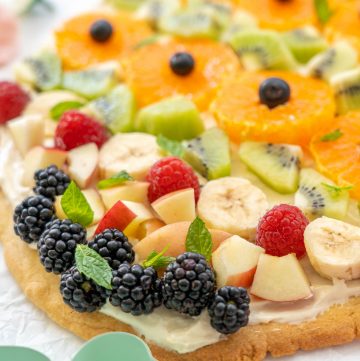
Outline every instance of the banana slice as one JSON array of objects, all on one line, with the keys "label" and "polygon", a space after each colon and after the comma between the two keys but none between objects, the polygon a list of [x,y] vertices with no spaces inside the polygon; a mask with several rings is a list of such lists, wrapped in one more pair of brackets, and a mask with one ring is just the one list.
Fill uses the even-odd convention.
[{"label": "banana slice", "polygon": [[99,164],[101,177],[106,178],[113,176],[123,170],[125,170],[137,180],[144,180],[150,168],[155,162],[161,158],[161,153],[154,136],[142,133],[122,133],[114,136],[106,143],[105,143],[100,152],[100,157]]},{"label": "banana slice", "polygon": [[326,217],[322,217],[309,224],[304,233],[305,245],[311,264],[319,274],[327,278],[336,278],[346,280],[351,280],[360,278],[360,228],[341,221]]},{"label": "banana slice", "polygon": [[248,180],[242,178],[228,177],[211,181],[206,184],[202,190],[198,204],[198,213],[208,227],[226,231],[230,233],[239,235],[244,238],[251,240],[255,240],[256,228],[260,218],[262,217],[269,207],[265,194],[258,188],[251,184]]}]

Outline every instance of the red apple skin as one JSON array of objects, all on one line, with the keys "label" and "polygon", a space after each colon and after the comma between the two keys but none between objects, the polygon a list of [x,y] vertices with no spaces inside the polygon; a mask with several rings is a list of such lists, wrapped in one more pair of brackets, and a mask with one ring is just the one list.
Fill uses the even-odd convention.
[{"label": "red apple skin", "polygon": [[253,268],[240,274],[229,276],[226,283],[227,286],[243,287],[248,288],[252,285],[254,277],[256,271],[256,267]]},{"label": "red apple skin", "polygon": [[130,210],[122,201],[119,201],[107,212],[99,223],[97,228],[94,235],[96,235],[102,232],[106,229],[111,228],[115,228],[123,232],[127,226],[138,216]]}]

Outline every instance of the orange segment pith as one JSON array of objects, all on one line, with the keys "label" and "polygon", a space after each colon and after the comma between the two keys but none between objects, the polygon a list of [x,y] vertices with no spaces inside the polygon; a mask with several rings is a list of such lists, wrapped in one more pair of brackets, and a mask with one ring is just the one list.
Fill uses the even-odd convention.
[{"label": "orange segment pith", "polygon": [[[262,72],[256,73],[249,72],[239,74],[224,84],[211,108],[219,126],[225,130],[234,142],[240,142],[244,140],[254,140],[281,143],[298,144],[306,147],[314,133],[321,129],[328,123],[333,121],[335,110],[332,89],[325,82],[288,72]],[[289,84],[291,91],[290,100],[286,103],[271,109],[259,102],[259,86],[266,78],[277,77],[283,79]]]},{"label": "orange segment pith", "polygon": [[[145,38],[151,36],[152,32],[148,25],[143,21],[131,19],[128,14],[120,13],[111,14],[105,13],[89,13],[73,18],[66,22],[55,34],[56,47],[66,69],[81,69],[99,63],[118,59],[132,50],[135,45]],[[104,43],[99,43],[93,40],[90,34],[91,25],[97,20],[105,20],[109,21],[113,28],[113,33],[110,39]]]},{"label": "orange segment pith", "polygon": [[[353,185],[354,187],[351,191],[352,196],[360,200],[360,112],[352,112],[340,117],[336,118],[334,124],[330,125],[320,133],[314,136],[311,142],[310,149],[316,163],[318,169],[324,174],[335,181],[340,185]],[[337,139],[330,141],[322,141],[323,134],[333,134],[334,130],[343,134]]]},{"label": "orange segment pith", "polygon": [[[200,110],[206,110],[208,106],[215,94],[221,80],[227,75],[239,70],[240,66],[239,60],[230,48],[223,44],[214,42],[210,40],[197,40],[171,40],[164,42],[158,42],[142,47],[132,54],[124,63],[124,72],[126,81],[134,91],[138,105],[142,107],[160,100],[177,94],[181,94],[187,96],[195,102]],[[171,69],[169,63],[172,56],[178,52],[187,52],[191,54],[195,61],[195,68],[189,75],[183,76],[176,75]]]}]

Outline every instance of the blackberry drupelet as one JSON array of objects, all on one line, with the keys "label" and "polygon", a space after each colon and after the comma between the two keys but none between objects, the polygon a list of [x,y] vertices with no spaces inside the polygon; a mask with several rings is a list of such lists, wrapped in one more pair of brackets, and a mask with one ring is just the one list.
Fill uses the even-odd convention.
[{"label": "blackberry drupelet", "polygon": [[231,334],[237,332],[240,328],[245,326],[248,324],[249,312],[249,306],[250,300],[246,289],[229,286],[225,286],[217,290],[214,298],[208,307],[208,312],[211,319],[211,325],[214,329],[223,334]]},{"label": "blackberry drupelet", "polygon": [[118,306],[125,312],[137,316],[144,314],[150,314],[154,309],[162,304],[161,285],[161,281],[158,277],[156,270],[153,267],[145,268],[139,265],[131,265],[124,263],[115,271],[113,271],[113,276],[112,283],[113,289],[110,297],[110,301],[113,306]]},{"label": "blackberry drupelet", "polygon": [[41,169],[35,172],[34,178],[36,186],[33,189],[36,194],[42,195],[51,199],[54,200],[57,195],[63,195],[70,183],[70,178],[61,170],[55,165],[52,165],[44,169]]},{"label": "blackberry drupelet", "polygon": [[76,266],[72,266],[70,269],[61,274],[60,289],[61,294],[65,303],[78,312],[94,312],[104,305],[109,295],[109,291],[95,283],[77,270]]},{"label": "blackberry drupelet", "polygon": [[86,231],[80,224],[74,223],[70,219],[61,220],[57,219],[47,224],[45,231],[40,238],[37,246],[40,260],[47,272],[52,272],[56,274],[60,274],[68,269],[73,265],[74,261],[75,252],[77,244],[86,244]]},{"label": "blackberry drupelet", "polygon": [[55,211],[51,200],[41,195],[31,196],[22,201],[15,209],[13,216],[15,233],[24,241],[28,243],[37,242],[44,230],[47,223],[53,219]]},{"label": "blackberry drupelet", "polygon": [[164,304],[166,307],[191,316],[198,316],[207,306],[214,294],[215,290],[215,278],[214,273],[207,262],[204,256],[196,253],[187,252],[177,257],[175,261],[168,265],[163,278],[163,290]]},{"label": "blackberry drupelet", "polygon": [[106,260],[107,260],[112,269],[117,270],[121,264],[125,262],[130,263],[134,262],[135,254],[131,244],[128,240],[124,233],[114,228],[110,228],[105,230],[96,236],[93,240],[89,242],[88,246],[94,250],[102,256]]}]

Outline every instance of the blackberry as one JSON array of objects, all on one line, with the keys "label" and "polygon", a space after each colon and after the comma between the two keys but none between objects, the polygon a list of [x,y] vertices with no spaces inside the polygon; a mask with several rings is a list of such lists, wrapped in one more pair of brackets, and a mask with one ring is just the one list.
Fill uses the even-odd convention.
[{"label": "blackberry", "polygon": [[249,306],[250,300],[246,289],[229,286],[225,286],[217,290],[214,298],[208,307],[208,312],[211,319],[211,325],[214,329],[223,334],[231,334],[237,332],[240,328],[245,326],[248,324],[249,312]]},{"label": "blackberry", "polygon": [[161,287],[161,281],[158,277],[156,271],[153,267],[145,268],[139,265],[131,265],[124,263],[115,271],[113,271],[113,276],[112,283],[113,289],[110,297],[110,301],[113,306],[118,306],[125,312],[137,316],[144,314],[150,314],[154,309],[162,304]]},{"label": "blackberry", "polygon": [[27,198],[18,205],[15,208],[13,216],[15,233],[24,241],[30,244],[38,241],[45,228],[46,224],[53,219],[55,211],[52,201],[41,195],[31,196]]},{"label": "blackberry", "polygon": [[60,287],[60,292],[65,303],[78,312],[94,312],[104,305],[109,295],[109,291],[102,287],[97,285],[96,283],[82,274],[77,270],[76,266],[72,266],[70,269],[61,274]]},{"label": "blackberry", "polygon": [[105,230],[96,236],[93,240],[89,242],[88,246],[94,250],[101,255],[104,259],[108,261],[109,265],[116,271],[123,262],[131,263],[134,261],[135,255],[131,244],[126,236],[122,232],[114,228],[110,228]]},{"label": "blackberry", "polygon": [[33,189],[36,194],[42,195],[51,199],[54,200],[57,195],[63,195],[70,183],[70,179],[63,171],[58,169],[57,165],[52,165],[44,169],[41,169],[35,172],[34,178],[36,186]]},{"label": "blackberry", "polygon": [[163,290],[164,304],[166,307],[191,316],[198,316],[207,306],[214,294],[215,284],[215,278],[214,273],[205,259],[202,255],[195,253],[187,252],[177,257],[175,261],[169,264],[163,278]]},{"label": "blackberry", "polygon": [[51,272],[58,274],[67,270],[73,265],[74,261],[75,252],[77,244],[86,244],[86,231],[82,226],[68,219],[62,220],[56,219],[48,224],[44,232],[40,238],[37,246],[40,260],[47,272]]}]

